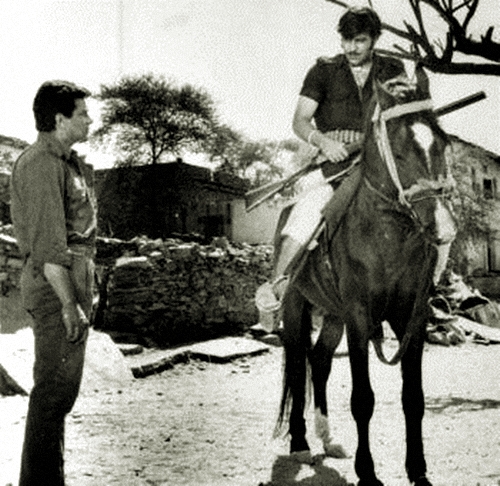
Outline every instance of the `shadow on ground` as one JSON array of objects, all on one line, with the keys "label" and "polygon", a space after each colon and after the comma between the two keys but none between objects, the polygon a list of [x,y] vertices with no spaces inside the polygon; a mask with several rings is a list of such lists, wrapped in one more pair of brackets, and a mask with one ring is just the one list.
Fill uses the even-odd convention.
[{"label": "shadow on ground", "polygon": [[336,470],[324,464],[325,455],[317,455],[313,457],[313,464],[303,464],[296,459],[289,456],[278,456],[273,465],[271,479],[268,483],[260,483],[260,486],[353,486],[352,483],[347,482]]},{"label": "shadow on ground", "polygon": [[435,413],[441,413],[450,408],[452,412],[464,412],[477,411],[500,408],[500,400],[488,399],[473,399],[458,397],[446,397],[444,398],[428,399],[426,405],[426,409]]}]

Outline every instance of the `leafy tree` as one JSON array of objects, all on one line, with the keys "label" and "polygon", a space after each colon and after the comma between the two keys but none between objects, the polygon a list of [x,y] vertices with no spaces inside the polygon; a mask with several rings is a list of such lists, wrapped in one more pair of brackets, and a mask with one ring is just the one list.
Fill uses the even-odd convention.
[{"label": "leafy tree", "polygon": [[[378,50],[378,52],[418,62],[433,72],[448,74],[476,74],[500,76],[500,43],[493,40],[494,27],[490,25],[478,41],[474,39],[469,30],[471,24],[479,6],[481,0],[400,0],[410,6],[414,18],[410,21],[404,20],[405,30],[400,29],[386,23],[381,24],[383,28],[411,45],[407,47],[395,44],[391,50]],[[476,61],[468,62],[455,62],[453,58],[455,53],[482,58],[487,62]],[[438,38],[431,39],[429,32],[436,32],[436,17],[440,19],[441,32]],[[343,7],[349,7],[349,3],[339,0],[325,0]],[[383,0],[379,3],[383,7]]]},{"label": "leafy tree", "polygon": [[298,141],[294,140],[277,141],[265,140],[254,141],[245,138],[239,134],[225,127],[220,136],[217,148],[212,151],[212,160],[218,160],[219,164],[216,170],[233,174],[251,181],[253,186],[258,186],[282,178],[287,169],[286,165],[281,160],[284,154],[297,152],[298,146]]},{"label": "leafy tree", "polygon": [[124,156],[120,164],[158,164],[164,154],[179,155],[183,148],[199,152],[210,139],[217,122],[213,99],[203,90],[189,85],[178,86],[162,77],[156,77],[150,74],[125,77],[112,85],[103,85],[97,98],[102,102],[102,125],[93,135],[93,142],[114,144]]}]

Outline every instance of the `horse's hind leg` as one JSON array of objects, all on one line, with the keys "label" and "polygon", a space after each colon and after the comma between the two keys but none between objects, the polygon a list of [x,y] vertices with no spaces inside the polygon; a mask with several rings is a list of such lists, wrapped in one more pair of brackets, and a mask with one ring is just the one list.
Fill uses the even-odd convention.
[{"label": "horse's hind leg", "polygon": [[424,398],[422,386],[422,364],[423,336],[414,336],[414,342],[410,343],[401,363],[403,380],[402,401],[406,425],[407,452],[406,459],[406,469],[410,482],[416,486],[432,486],[426,477],[426,464],[424,456],[422,436],[422,421],[424,413]]},{"label": "horse's hind leg", "polygon": [[281,337],[284,349],[284,388],[281,407],[279,424],[284,425],[283,423],[287,418],[287,413],[290,409],[289,422],[289,432],[291,437],[290,452],[300,460],[306,462],[311,462],[310,448],[306,440],[306,425],[304,415],[306,400],[307,367],[306,365],[307,353],[310,346],[310,313],[304,297],[294,288],[290,287],[284,297],[283,304],[283,328]]},{"label": "horse's hind leg", "polygon": [[333,354],[341,340],[343,333],[343,325],[341,321],[328,315],[320,317],[323,321],[322,327],[317,341],[310,352],[309,359],[311,366],[311,374],[314,390],[315,416],[315,421],[316,433],[322,441],[325,454],[332,457],[343,458],[347,456],[342,446],[332,443],[328,418],[327,396],[326,395],[327,383],[331,370]]}]

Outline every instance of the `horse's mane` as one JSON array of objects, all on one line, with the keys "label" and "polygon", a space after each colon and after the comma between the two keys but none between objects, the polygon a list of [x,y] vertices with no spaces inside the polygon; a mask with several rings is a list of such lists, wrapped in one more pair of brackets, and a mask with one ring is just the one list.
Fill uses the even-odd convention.
[{"label": "horse's mane", "polygon": [[[418,101],[431,98],[427,90],[422,90],[419,85],[408,82],[406,78],[398,78],[398,89],[397,94],[392,95],[386,85],[393,80],[383,83],[374,83],[373,95],[369,103],[364,121],[364,132],[366,136],[365,140],[369,137],[373,129],[372,118],[376,107],[379,102],[380,93],[383,92],[384,99],[392,98],[392,106],[402,104],[409,103],[413,101]],[[431,128],[438,135],[448,143],[449,136],[441,127],[435,114],[430,110],[424,110],[410,115],[424,120]]]}]

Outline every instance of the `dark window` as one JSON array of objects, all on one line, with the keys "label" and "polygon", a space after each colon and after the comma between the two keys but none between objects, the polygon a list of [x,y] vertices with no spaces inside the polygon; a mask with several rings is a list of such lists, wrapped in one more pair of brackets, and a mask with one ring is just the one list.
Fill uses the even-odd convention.
[{"label": "dark window", "polygon": [[484,179],[483,182],[483,195],[485,199],[494,199],[495,193],[494,188],[494,184],[492,179]]}]

